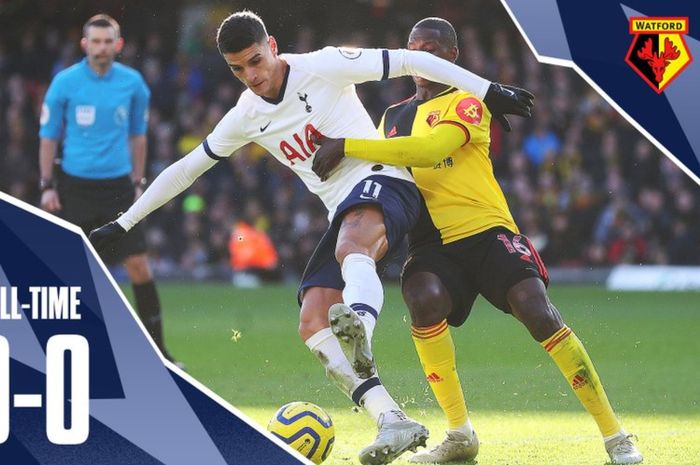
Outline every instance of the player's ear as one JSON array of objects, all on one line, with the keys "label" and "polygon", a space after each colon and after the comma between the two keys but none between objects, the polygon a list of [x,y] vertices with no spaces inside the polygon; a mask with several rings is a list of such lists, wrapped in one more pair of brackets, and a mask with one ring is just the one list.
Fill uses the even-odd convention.
[{"label": "player's ear", "polygon": [[276,39],[273,37],[275,36],[269,36],[268,39],[268,43],[272,51],[273,55],[277,55],[278,53],[278,49]]},{"label": "player's ear", "polygon": [[80,41],[80,45],[83,52],[87,53],[87,47],[88,41],[86,37],[82,37]]},{"label": "player's ear", "polygon": [[121,53],[122,50],[124,45],[124,39],[121,37],[117,39],[115,45],[115,50],[117,54]]},{"label": "player's ear", "polygon": [[450,59],[453,63],[456,62],[457,59],[459,55],[459,49],[456,47],[452,47],[449,54],[450,58]]}]

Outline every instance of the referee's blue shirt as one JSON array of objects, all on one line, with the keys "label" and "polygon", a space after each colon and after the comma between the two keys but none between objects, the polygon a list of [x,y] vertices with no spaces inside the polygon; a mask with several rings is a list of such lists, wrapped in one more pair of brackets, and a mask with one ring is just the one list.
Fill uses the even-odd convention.
[{"label": "referee's blue shirt", "polygon": [[128,137],[146,134],[150,91],[139,72],[116,61],[104,76],[100,76],[91,69],[86,57],[82,61],[58,73],[50,84],[42,107],[39,137],[57,140],[64,136],[62,168],[69,175],[91,179],[108,179],[127,175],[133,170]]}]

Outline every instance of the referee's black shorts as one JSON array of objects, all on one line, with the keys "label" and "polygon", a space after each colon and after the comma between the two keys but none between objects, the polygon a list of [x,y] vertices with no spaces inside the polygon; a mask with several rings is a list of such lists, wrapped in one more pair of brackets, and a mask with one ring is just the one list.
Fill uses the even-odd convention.
[{"label": "referee's black shorts", "polygon": [[[116,178],[95,180],[71,176],[63,172],[58,179],[58,194],[62,206],[61,217],[78,226],[88,235],[91,230],[116,219],[119,213],[124,212],[132,205],[135,199],[135,190],[129,176]],[[142,254],[146,252],[146,243],[142,227],[139,223],[133,228],[111,249],[99,254],[105,263],[114,263],[122,261],[129,256]]]},{"label": "referee's black shorts", "polygon": [[451,296],[452,308],[447,320],[451,326],[460,326],[466,321],[477,295],[481,294],[493,305],[504,312],[512,313],[506,297],[509,290],[520,281],[533,277],[541,279],[547,286],[549,281],[548,272],[537,251],[528,238],[521,234],[516,234],[504,227],[495,227],[474,235],[448,244],[424,245],[410,250],[402,275],[402,285],[413,273],[426,272],[436,274]]}]

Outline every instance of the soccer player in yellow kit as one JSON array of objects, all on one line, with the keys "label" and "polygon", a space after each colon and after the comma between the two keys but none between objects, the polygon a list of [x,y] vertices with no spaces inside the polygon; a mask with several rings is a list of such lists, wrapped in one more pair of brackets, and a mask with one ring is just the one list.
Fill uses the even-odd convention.
[{"label": "soccer player in yellow kit", "polygon": [[[481,294],[494,306],[518,319],[550,355],[583,405],[597,423],[612,462],[618,464],[640,463],[643,458],[614,414],[598,375],[582,343],[565,323],[547,295],[548,273],[538,253],[528,238],[520,233],[494,175],[489,155],[491,114],[480,99],[470,93],[415,77],[416,95],[386,110],[379,129],[385,139],[326,139],[315,157],[314,171],[325,180],[344,156],[400,166],[409,166],[425,202],[420,220],[409,236],[409,255],[402,275],[402,292],[412,317],[412,335],[425,374],[449,424],[446,440],[431,450],[414,455],[410,461],[417,463],[442,463],[475,459],[478,452],[478,439],[471,424],[456,368],[455,351],[449,327],[465,323],[477,294]],[[454,63],[458,55],[456,34],[451,24],[439,18],[426,18],[415,25],[409,37],[408,48],[426,51]]]}]

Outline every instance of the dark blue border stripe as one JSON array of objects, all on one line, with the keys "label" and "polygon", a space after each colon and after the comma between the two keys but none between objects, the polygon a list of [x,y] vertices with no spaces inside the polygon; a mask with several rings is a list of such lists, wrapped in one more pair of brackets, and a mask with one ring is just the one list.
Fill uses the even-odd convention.
[{"label": "dark blue border stripe", "polygon": [[364,311],[371,314],[377,321],[378,317],[378,312],[372,307],[366,304],[362,303],[355,303],[350,305],[351,308],[356,312],[360,311]]},{"label": "dark blue border stripe", "polygon": [[330,417],[328,422],[324,421],[321,417],[310,411],[305,411],[288,418],[283,415],[285,409],[284,407],[280,409],[280,412],[277,416],[277,420],[281,423],[285,425],[289,425],[302,418],[307,417],[311,417],[315,419],[318,423],[327,428],[328,428],[334,425]]},{"label": "dark blue border stripe", "polygon": [[207,139],[204,139],[202,144],[205,151],[208,156],[213,159],[217,161],[223,160],[226,157],[221,157],[216,155],[210,148]]},{"label": "dark blue border stripe", "polygon": [[307,452],[303,454],[309,459],[316,451],[321,441],[319,434],[310,427],[305,427],[298,431],[290,437],[285,437],[275,432],[272,433],[286,443],[291,445],[295,441],[306,434],[310,435],[314,439],[314,443],[311,449]]},{"label": "dark blue border stripe", "polygon": [[383,51],[382,49],[383,72],[381,80],[387,80],[389,76],[389,57],[388,50],[384,49]]},{"label": "dark blue border stripe", "polygon": [[352,400],[360,407],[360,401],[362,397],[368,391],[372,388],[381,385],[381,381],[376,377],[372,377],[363,382],[352,394]]}]

